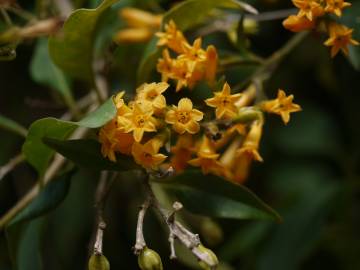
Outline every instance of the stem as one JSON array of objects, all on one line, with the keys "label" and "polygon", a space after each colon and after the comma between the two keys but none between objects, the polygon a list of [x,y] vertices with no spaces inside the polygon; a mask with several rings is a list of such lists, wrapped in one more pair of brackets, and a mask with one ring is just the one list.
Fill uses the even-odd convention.
[{"label": "stem", "polygon": [[141,252],[146,246],[146,244],[143,233],[143,224],[145,215],[150,205],[150,200],[148,197],[142,206],[141,205],[141,210],[139,211],[137,224],[136,235],[136,242],[134,248],[134,253],[138,256]]},{"label": "stem", "polygon": [[14,169],[14,168],[25,160],[25,156],[21,153],[22,154],[19,154],[12,159],[6,164],[1,167],[0,168],[0,181],[2,180],[4,176]]},{"label": "stem", "polygon": [[3,17],[5,22],[7,25],[7,26],[11,26],[13,25],[10,17],[7,13],[5,9],[4,8],[0,8],[0,11]]},{"label": "stem", "polygon": [[159,213],[161,217],[167,225],[169,229],[169,240],[171,252],[170,258],[176,258],[175,250],[174,245],[174,240],[177,239],[187,248],[200,260],[204,262],[212,269],[217,266],[212,259],[208,254],[203,252],[199,247],[201,244],[198,234],[193,233],[187,229],[180,223],[175,220],[175,212],[181,208],[181,204],[177,202],[174,203],[174,211],[169,211],[163,208],[160,204],[155,195],[149,182],[149,175],[145,173],[143,184],[146,191],[152,207]]},{"label": "stem", "polygon": [[98,255],[102,254],[103,240],[103,233],[106,227],[106,224],[103,217],[104,208],[109,194],[110,188],[114,181],[117,176],[116,172],[110,177],[108,170],[101,172],[100,178],[95,194],[95,203],[96,213],[97,227],[95,240],[94,247],[94,254]]},{"label": "stem", "polygon": [[264,62],[248,79],[241,83],[233,87],[233,90],[239,90],[247,84],[252,81],[256,79],[265,80],[276,68],[279,63],[308,35],[308,32],[300,32],[295,35],[281,48],[275,52],[268,58]]}]

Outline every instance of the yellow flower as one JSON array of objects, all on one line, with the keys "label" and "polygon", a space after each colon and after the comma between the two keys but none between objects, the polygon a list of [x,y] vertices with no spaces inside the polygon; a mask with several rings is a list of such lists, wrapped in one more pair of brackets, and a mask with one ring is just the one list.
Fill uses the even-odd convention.
[{"label": "yellow flower", "polygon": [[138,101],[134,102],[133,107],[130,112],[126,113],[122,116],[118,116],[117,120],[119,126],[123,127],[124,132],[128,133],[133,131],[133,135],[136,142],[141,142],[144,132],[152,132],[156,131],[157,120],[152,116],[154,111],[152,105],[149,101],[144,100],[142,101]]},{"label": "yellow flower", "polygon": [[166,46],[174,51],[178,53],[183,53],[183,45],[188,43],[182,32],[177,29],[176,25],[172,19],[170,22],[165,25],[165,32],[160,32],[156,33],[156,36],[160,38],[159,39],[157,45],[158,46]]},{"label": "yellow flower", "polygon": [[287,29],[294,32],[299,32],[312,29],[315,27],[315,20],[310,20],[306,17],[301,16],[297,15],[290,15],[288,18],[283,21],[283,26]]},{"label": "yellow flower", "polygon": [[167,157],[165,155],[158,153],[160,148],[163,144],[163,141],[157,137],[153,137],[155,138],[151,139],[144,144],[141,144],[137,142],[134,143],[132,147],[132,154],[136,163],[148,169],[157,169],[158,165],[162,163]]},{"label": "yellow flower", "polygon": [[220,162],[217,160],[219,156],[215,151],[209,140],[205,135],[202,140],[202,142],[197,153],[198,157],[187,162],[191,165],[197,167],[201,167],[203,174],[207,174],[212,173],[218,175],[223,175],[224,173],[224,169]]},{"label": "yellow flower", "polygon": [[131,134],[121,132],[117,127],[114,119],[100,129],[99,136],[99,140],[102,145],[101,150],[103,156],[114,162],[116,161],[116,152],[118,152],[129,155],[131,152],[131,148],[134,140]]},{"label": "yellow flower", "polygon": [[166,106],[166,100],[162,93],[166,91],[166,90],[169,86],[170,85],[165,82],[160,82],[162,83],[145,83],[136,89],[137,94],[136,97],[137,100],[144,100],[149,101],[155,110],[161,110],[165,108]]},{"label": "yellow flower", "polygon": [[347,2],[346,2],[343,0],[326,0],[326,4],[325,11],[329,13],[333,13],[339,17],[342,15],[342,10],[347,7],[351,6],[351,3]]},{"label": "yellow flower", "polygon": [[226,83],[225,83],[221,92],[215,92],[213,98],[208,98],[210,99],[205,100],[206,104],[211,107],[215,107],[216,109],[215,114],[216,112],[216,118],[219,119],[227,119],[231,118],[235,116],[237,112],[237,107],[236,109],[235,102],[241,97],[240,93],[232,95],[231,96],[231,91],[230,86]]},{"label": "yellow flower", "polygon": [[329,35],[330,35],[329,39],[325,41],[324,45],[333,47],[331,49],[331,57],[335,57],[340,50],[347,56],[349,52],[348,47],[350,45],[358,45],[360,44],[356,40],[352,39],[352,34],[354,30],[347,27],[346,26],[335,23],[330,23],[328,27]]},{"label": "yellow flower", "polygon": [[125,20],[129,28],[121,30],[115,35],[114,40],[119,43],[131,43],[144,42],[149,40],[160,27],[162,19],[162,15],[156,15],[139,9],[127,7],[120,10],[120,15],[123,20]]},{"label": "yellow flower", "polygon": [[323,7],[319,2],[318,0],[293,0],[294,5],[298,8],[300,9],[298,15],[298,16],[302,17],[304,16],[309,20],[311,21],[316,18],[323,15],[325,11]]},{"label": "yellow flower", "polygon": [[301,107],[297,104],[293,103],[294,96],[293,95],[287,96],[283,90],[279,89],[278,92],[277,98],[273,100],[267,101],[261,104],[261,109],[266,112],[272,113],[280,115],[284,123],[286,124],[289,122],[290,118],[290,113],[301,111]]},{"label": "yellow flower", "polygon": [[117,109],[117,116],[119,116],[124,115],[124,114],[129,112],[130,110],[126,104],[125,103],[123,99],[123,97],[125,93],[126,92],[122,91],[115,95],[113,99],[116,107]]},{"label": "yellow flower", "polygon": [[244,141],[240,149],[237,150],[237,154],[238,156],[245,155],[248,159],[253,160],[261,161],[262,163],[263,159],[258,152],[259,145],[261,138],[262,135],[263,121],[258,120],[253,122],[247,135],[244,140]]},{"label": "yellow flower", "polygon": [[174,168],[175,172],[182,172],[187,166],[193,152],[194,152],[192,135],[187,133],[185,134],[178,137],[178,138],[175,146],[171,147],[171,153],[173,154],[171,158],[171,166]]},{"label": "yellow flower", "polygon": [[158,60],[157,67],[157,71],[162,74],[162,80],[163,82],[167,82],[169,78],[173,77],[172,76],[173,70],[173,61],[174,61],[170,56],[169,50],[168,49],[164,49],[162,52],[162,56],[164,56]]},{"label": "yellow flower", "polygon": [[201,46],[202,42],[201,38],[197,38],[194,42],[192,46],[190,44],[186,43],[182,43],[183,49],[183,53],[177,58],[186,60],[187,63],[190,71],[194,70],[197,63],[202,62],[206,60],[206,53],[202,48]]},{"label": "yellow flower", "polygon": [[203,117],[203,113],[199,110],[193,109],[193,105],[190,99],[186,98],[182,98],[178,103],[178,106],[173,105],[172,109],[167,112],[165,122],[173,125],[173,128],[177,133],[182,134],[186,132],[193,134],[197,133],[200,129],[200,125],[199,125],[198,121],[201,121]]}]

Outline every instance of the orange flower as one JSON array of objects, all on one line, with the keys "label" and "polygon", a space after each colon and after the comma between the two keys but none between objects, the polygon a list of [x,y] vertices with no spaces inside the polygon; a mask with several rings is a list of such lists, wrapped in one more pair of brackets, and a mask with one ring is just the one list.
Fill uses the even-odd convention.
[{"label": "orange flower", "polygon": [[208,106],[217,108],[216,109],[216,118],[219,119],[227,119],[231,118],[235,116],[237,112],[237,107],[236,109],[235,102],[241,97],[240,93],[232,95],[231,96],[231,91],[230,86],[226,83],[225,83],[221,92],[215,92],[213,98],[206,99],[205,101]]},{"label": "orange flower", "polygon": [[351,3],[347,2],[346,2],[343,0],[326,0],[326,4],[325,11],[329,13],[333,13],[339,17],[342,15],[342,10],[347,7],[351,6]]},{"label": "orange flower", "polygon": [[258,152],[259,145],[261,138],[262,135],[263,121],[257,120],[252,124],[248,133],[244,140],[244,141],[241,148],[237,150],[237,154],[238,156],[245,155],[250,160],[256,160],[262,162],[263,160],[259,153]]},{"label": "orange flower", "polygon": [[162,58],[159,59],[157,65],[157,71],[161,73],[163,82],[167,82],[169,78],[173,77],[173,64],[174,60],[170,57],[170,54],[168,49],[164,49],[162,52]]},{"label": "orange flower", "polygon": [[146,11],[140,9],[129,7],[125,7],[120,10],[119,14],[126,22],[130,27],[139,28],[145,28],[143,27],[150,28],[155,28],[155,29],[160,27],[162,19],[162,15],[156,15]]},{"label": "orange flower", "polygon": [[144,144],[141,144],[137,142],[134,143],[132,147],[132,154],[136,163],[148,169],[157,169],[158,165],[159,165],[168,157],[164,155],[159,153],[158,153],[160,148],[163,144],[163,141],[157,137],[153,137],[155,138],[151,139]]},{"label": "orange flower", "polygon": [[129,28],[123,29],[121,30],[115,35],[114,40],[119,43],[131,43],[144,42],[150,40],[153,35],[154,35],[155,31],[159,29],[161,24],[162,19],[162,15],[157,15],[135,8],[127,7],[120,10],[119,14],[123,20],[125,20]]},{"label": "orange flower", "polygon": [[309,20],[311,21],[316,18],[320,16],[324,15],[325,11],[322,5],[316,0],[293,0],[294,5],[298,8],[300,9],[298,15],[298,16],[302,17],[304,16]]},{"label": "orange flower", "polygon": [[287,29],[294,32],[301,32],[301,31],[313,29],[315,26],[315,20],[310,20],[306,17],[301,16],[297,15],[290,15],[288,18],[283,21],[283,26]]},{"label": "orange flower", "polygon": [[197,133],[200,129],[199,121],[201,121],[203,117],[203,113],[199,110],[193,109],[193,105],[190,99],[186,98],[182,98],[178,103],[177,107],[173,105],[172,109],[167,112],[165,122],[173,125],[173,128],[177,133],[182,134],[186,132],[193,134]]},{"label": "orange flower", "polygon": [[171,160],[171,165],[175,170],[176,172],[180,172],[184,170],[187,166],[193,152],[193,144],[192,135],[186,133],[186,134],[179,136],[177,140],[176,145],[171,148],[172,155]]},{"label": "orange flower", "polygon": [[215,151],[209,140],[205,135],[202,140],[202,142],[198,151],[197,154],[198,157],[187,162],[191,165],[197,167],[201,167],[203,174],[206,174],[213,173],[217,175],[223,175],[224,169],[220,162],[217,160],[219,156]]},{"label": "orange flower", "polygon": [[160,82],[162,83],[151,83],[149,84],[145,83],[136,89],[137,94],[136,97],[137,100],[145,100],[150,102],[155,110],[161,110],[165,108],[166,106],[166,100],[162,93],[166,91],[166,90],[169,86],[170,85],[164,82]]},{"label": "orange flower", "polygon": [[340,50],[346,55],[348,55],[349,51],[348,46],[350,45],[354,45],[356,46],[360,44],[356,40],[352,39],[352,34],[354,30],[347,27],[346,26],[335,23],[330,23],[328,27],[329,35],[330,35],[329,39],[325,41],[324,45],[333,47],[331,49],[331,57],[335,57],[338,53]]},{"label": "orange flower", "polygon": [[206,54],[206,60],[204,64],[206,66],[205,71],[205,78],[211,86],[214,83],[216,75],[218,58],[217,52],[216,48],[212,45],[210,45],[207,47]]},{"label": "orange flower", "polygon": [[166,46],[178,53],[183,53],[183,45],[188,43],[182,32],[177,29],[176,25],[172,19],[170,22],[165,25],[165,32],[160,32],[156,33],[156,36],[160,38],[159,39],[157,45],[158,46]]},{"label": "orange flower", "polygon": [[123,99],[123,97],[125,93],[126,92],[122,91],[115,95],[113,99],[116,107],[117,109],[117,116],[121,116],[130,111],[130,110],[126,104],[125,103]]},{"label": "orange flower", "polygon": [[267,101],[261,104],[261,109],[266,112],[280,115],[284,123],[286,124],[289,122],[290,118],[290,113],[301,111],[301,107],[297,104],[293,103],[294,96],[293,95],[287,96],[283,90],[279,89],[278,92],[277,98],[273,100]]},{"label": "orange flower", "polygon": [[126,113],[122,116],[118,116],[117,120],[120,127],[121,126],[126,133],[133,132],[133,135],[136,142],[141,142],[144,132],[152,132],[156,131],[157,120],[152,116],[154,111],[150,102],[144,100],[142,101],[138,101],[134,102],[132,110],[130,112]]},{"label": "orange flower", "polygon": [[99,140],[102,145],[101,150],[103,156],[114,162],[116,161],[116,152],[118,152],[129,155],[131,152],[131,148],[134,140],[131,134],[121,132],[117,127],[115,120],[113,120],[107,124],[100,129],[99,136]]}]

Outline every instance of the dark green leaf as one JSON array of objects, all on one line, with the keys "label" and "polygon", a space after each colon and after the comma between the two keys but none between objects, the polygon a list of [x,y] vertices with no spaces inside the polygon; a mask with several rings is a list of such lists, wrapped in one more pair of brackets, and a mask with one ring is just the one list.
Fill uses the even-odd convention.
[{"label": "dark green leaf", "polygon": [[33,79],[38,83],[46,85],[57,91],[61,94],[63,98],[65,103],[70,107],[74,107],[74,102],[73,98],[68,81],[62,71],[57,67],[53,63],[50,57],[48,49],[48,39],[39,39],[37,42],[34,54],[32,60],[30,68],[31,74]]},{"label": "dark green leaf", "polygon": [[47,145],[78,165],[85,168],[97,170],[117,170],[124,171],[138,168],[131,158],[127,156],[123,155],[118,155],[116,163],[109,160],[103,157],[101,153],[101,144],[94,140],[72,140],[64,141],[53,139],[48,138],[44,138],[44,141]]},{"label": "dark green leaf", "polygon": [[95,111],[91,113],[82,120],[78,122],[65,121],[53,118],[46,118],[36,121],[30,126],[28,135],[24,144],[22,150],[28,162],[35,167],[41,177],[43,175],[54,153],[54,151],[43,143],[42,139],[46,137],[51,138],[64,140],[79,126],[90,128],[98,128],[105,124],[113,118],[116,113],[116,108],[113,102],[112,98],[109,99]]},{"label": "dark green leaf", "polygon": [[200,171],[189,171],[174,177],[171,181],[169,181],[161,184],[167,192],[176,197],[180,202],[184,204],[185,208],[195,213],[217,217],[243,219],[270,219],[280,221],[280,217],[276,212],[263,202],[253,193],[250,190],[243,186],[231,183],[217,176],[211,175],[204,176]]},{"label": "dark green leaf", "polygon": [[[180,30],[185,31],[204,21],[215,8],[229,8],[243,10],[253,13],[257,13],[256,9],[247,4],[246,3],[234,0],[189,0],[175,6],[164,14],[163,25],[172,19]],[[154,69],[157,61],[161,53],[161,49],[157,48],[156,44],[158,39],[154,37],[147,47],[138,70],[138,84],[145,82],[148,80],[151,73]]]},{"label": "dark green leaf", "polygon": [[49,38],[49,46],[50,54],[55,64],[68,74],[74,77],[92,82],[92,65],[94,42],[94,36],[97,24],[100,17],[106,9],[116,2],[118,0],[105,0],[97,9],[79,9],[72,13],[65,23],[63,28],[63,32],[57,36]]}]

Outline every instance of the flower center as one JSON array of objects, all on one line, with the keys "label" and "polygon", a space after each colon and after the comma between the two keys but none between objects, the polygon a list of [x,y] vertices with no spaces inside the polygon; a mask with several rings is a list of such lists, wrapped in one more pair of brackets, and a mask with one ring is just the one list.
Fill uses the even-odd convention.
[{"label": "flower center", "polygon": [[145,119],[144,115],[138,115],[137,117],[136,115],[135,121],[138,127],[143,127],[145,124]]},{"label": "flower center", "polygon": [[190,113],[186,111],[181,111],[177,113],[177,118],[178,122],[183,123],[181,124],[186,124],[190,119]]},{"label": "flower center", "polygon": [[152,91],[148,92],[147,97],[148,100],[154,100],[158,95],[158,93],[154,90],[150,90]]}]

